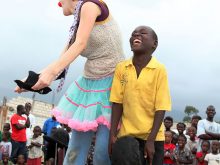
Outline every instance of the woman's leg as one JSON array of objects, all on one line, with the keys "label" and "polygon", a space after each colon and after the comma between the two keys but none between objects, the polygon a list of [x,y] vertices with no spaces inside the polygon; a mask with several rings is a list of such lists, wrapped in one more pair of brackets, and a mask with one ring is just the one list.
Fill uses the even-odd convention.
[{"label": "woman's leg", "polygon": [[91,145],[92,138],[94,134],[94,132],[92,131],[85,132],[81,132],[73,130],[72,133],[71,139],[70,139],[66,155],[64,159],[64,165],[85,165],[86,160],[90,145]]},{"label": "woman's leg", "polygon": [[111,165],[110,160],[108,152],[109,133],[109,129],[105,126],[103,125],[99,125],[97,130],[96,137],[95,148],[94,153],[94,157],[93,159],[94,165]]}]

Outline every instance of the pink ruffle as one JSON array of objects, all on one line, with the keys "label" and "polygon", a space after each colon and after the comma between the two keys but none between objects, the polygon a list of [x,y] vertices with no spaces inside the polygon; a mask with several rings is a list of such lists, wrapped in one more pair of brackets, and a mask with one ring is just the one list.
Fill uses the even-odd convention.
[{"label": "pink ruffle", "polygon": [[101,116],[94,121],[86,121],[82,122],[75,120],[70,119],[68,123],[68,126],[73,129],[79,131],[86,132],[92,130],[92,131],[96,131],[99,124],[100,124],[104,125],[108,127],[109,130],[110,128],[110,124],[108,120],[106,120],[104,116]]},{"label": "pink ruffle", "polygon": [[77,120],[70,119],[68,118],[62,117],[62,115],[60,111],[58,109],[54,108],[52,111],[52,115],[54,115],[56,117],[57,121],[64,124],[68,124],[69,127],[75,130],[85,132],[92,130],[92,131],[96,131],[99,124],[100,124],[107,126],[110,130],[110,124],[108,120],[103,116],[98,117],[96,120],[92,121],[85,121],[81,122]]},{"label": "pink ruffle", "polygon": [[51,112],[53,116],[57,117],[62,115],[61,114],[61,113],[58,109],[54,108]]}]

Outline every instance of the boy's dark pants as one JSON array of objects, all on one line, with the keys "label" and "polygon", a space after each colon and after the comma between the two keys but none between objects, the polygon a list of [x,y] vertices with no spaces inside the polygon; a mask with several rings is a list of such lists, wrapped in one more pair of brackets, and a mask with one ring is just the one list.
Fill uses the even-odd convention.
[{"label": "boy's dark pants", "polygon": [[[163,165],[164,153],[164,141],[155,141],[154,143],[155,149],[155,153],[153,159],[153,165]],[[139,147],[141,158],[142,165],[149,165],[149,162],[148,164],[147,159],[144,158],[144,150],[146,141],[141,139],[138,139],[137,137],[137,139],[139,143]]]}]

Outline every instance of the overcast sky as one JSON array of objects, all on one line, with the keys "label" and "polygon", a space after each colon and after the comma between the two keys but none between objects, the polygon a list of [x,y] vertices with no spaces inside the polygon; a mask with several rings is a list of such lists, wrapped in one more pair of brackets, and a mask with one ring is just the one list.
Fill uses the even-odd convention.
[{"label": "overcast sky", "polygon": [[[201,111],[205,110],[208,105],[213,104],[217,110],[220,109],[220,62],[219,58],[220,52],[220,20],[219,18],[220,12],[219,8],[220,4],[220,0],[143,0],[139,1],[129,0],[106,0],[112,14],[117,21],[122,31],[124,51],[128,59],[131,55],[128,40],[135,27],[139,25],[147,25],[152,27],[158,35],[159,39],[159,46],[154,55],[160,61],[165,64],[168,72],[173,105],[173,113],[182,112],[186,105],[192,105]],[[2,1],[0,7],[0,55],[1,59],[0,76],[0,100],[4,96],[10,98],[19,96],[13,92],[15,84],[12,80],[24,78],[29,70],[38,71],[57,58],[68,38],[68,30],[73,20],[73,16],[64,17],[61,9],[57,5],[58,0],[14,0],[12,1]],[[85,59],[79,57],[71,66],[65,86],[65,90],[71,82],[79,76],[82,72]],[[38,100],[51,102],[52,93],[45,96],[36,95]],[[55,104],[59,100],[61,94],[55,96]],[[31,94],[23,94],[20,96],[31,97]],[[52,87],[54,89],[57,84],[55,82]],[[203,111],[199,114],[204,115]]]}]

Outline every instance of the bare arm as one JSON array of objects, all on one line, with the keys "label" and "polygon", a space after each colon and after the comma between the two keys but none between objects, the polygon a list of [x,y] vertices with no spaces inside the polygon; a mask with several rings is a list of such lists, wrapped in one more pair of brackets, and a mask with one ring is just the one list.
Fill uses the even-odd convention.
[{"label": "bare arm", "polygon": [[213,137],[207,134],[202,134],[198,136],[200,139],[207,140],[213,140]]},{"label": "bare arm", "polygon": [[154,120],[150,135],[148,136],[145,147],[145,158],[146,156],[149,160],[151,165],[152,164],[153,156],[155,151],[154,147],[154,143],[158,132],[161,126],[162,122],[164,118],[165,112],[164,110],[160,110],[155,112]]},{"label": "bare arm", "polygon": [[220,134],[216,133],[211,133],[213,132],[206,131],[206,134],[212,137],[211,141],[212,140],[219,140],[220,138]]},{"label": "bare arm", "polygon": [[35,90],[38,90],[43,88],[49,86],[56,76],[59,73],[66,67],[72,63],[86,47],[89,37],[95,23],[97,17],[101,12],[98,6],[95,4],[91,2],[87,2],[82,6],[79,27],[77,31],[76,38],[75,42],[71,45],[69,49],[56,61],[51,64],[42,72],[38,81],[32,88]]},{"label": "bare arm", "polygon": [[109,154],[111,154],[112,148],[112,144],[114,144],[117,138],[116,139],[117,133],[117,129],[122,115],[123,109],[123,105],[118,103],[113,103],[112,108],[111,124],[111,126],[109,138]]},{"label": "bare arm", "polygon": [[15,126],[17,130],[21,130],[27,127],[26,126],[26,125],[17,124],[13,125]]}]

